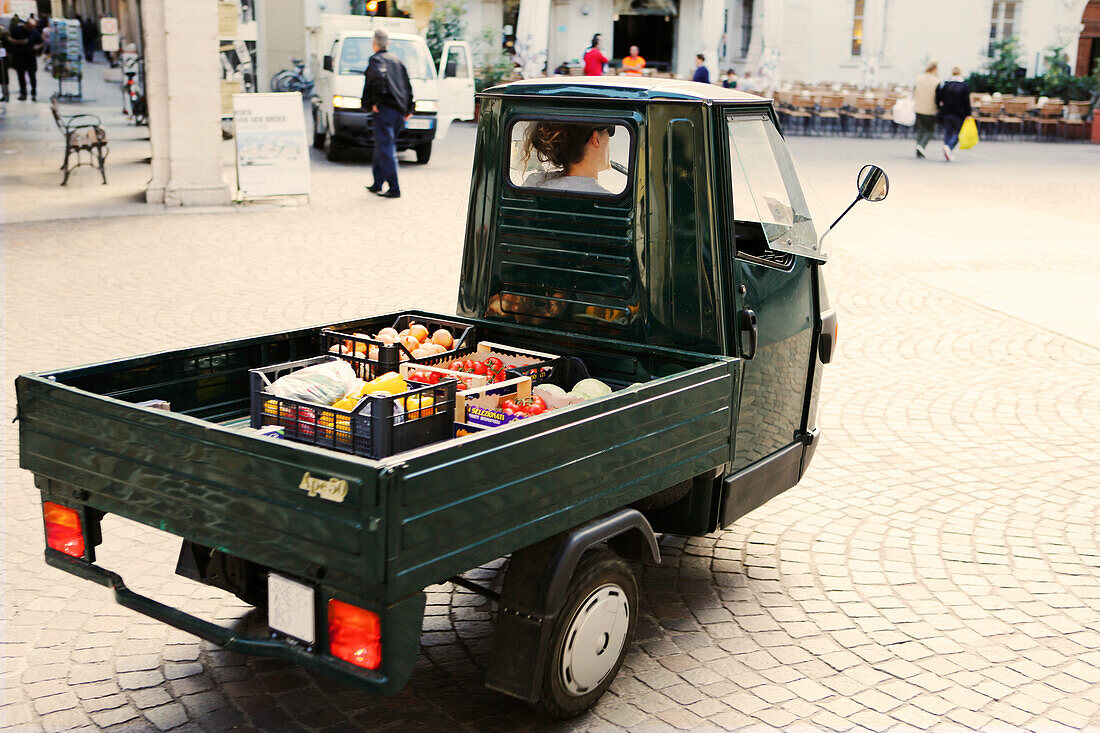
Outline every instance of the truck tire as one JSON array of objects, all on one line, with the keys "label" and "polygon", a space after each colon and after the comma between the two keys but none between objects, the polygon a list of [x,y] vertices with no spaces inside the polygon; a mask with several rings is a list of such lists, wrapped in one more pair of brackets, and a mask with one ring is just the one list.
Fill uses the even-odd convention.
[{"label": "truck tire", "polygon": [[428,142],[415,147],[414,149],[416,156],[416,162],[419,164],[427,164],[431,157],[432,147],[432,143]]},{"label": "truck tire", "polygon": [[573,717],[593,706],[610,686],[621,666],[634,634],[638,612],[638,589],[633,573],[625,561],[607,549],[596,549],[585,554],[571,579],[565,601],[554,623],[550,638],[548,664],[537,709],[550,716],[562,719]]},{"label": "truck tire", "polygon": [[324,145],[325,132],[324,130],[318,131],[319,126],[317,110],[315,109],[313,113],[313,125],[314,129],[313,136],[313,146],[315,149],[322,150]]},{"label": "truck tire", "polygon": [[326,128],[323,138],[323,147],[327,160],[335,162],[342,159],[343,149],[336,140],[331,131]]}]

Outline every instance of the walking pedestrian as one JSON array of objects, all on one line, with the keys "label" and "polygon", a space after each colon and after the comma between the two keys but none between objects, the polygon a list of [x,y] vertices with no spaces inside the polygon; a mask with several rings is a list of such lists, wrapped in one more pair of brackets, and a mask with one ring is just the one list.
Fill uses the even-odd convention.
[{"label": "walking pedestrian", "polygon": [[[385,198],[399,198],[400,194],[397,172],[396,149],[396,136],[404,127],[404,122],[411,117],[414,109],[413,93],[407,70],[399,58],[388,51],[388,32],[378,28],[373,35],[373,54],[368,61],[364,90],[362,95],[363,107],[371,109],[374,138],[373,155],[373,184],[366,189]],[[383,191],[384,184],[388,187]]]},{"label": "walking pedestrian", "polygon": [[954,67],[950,78],[939,86],[936,91],[936,102],[941,120],[944,126],[944,139],[943,154],[946,161],[952,161],[952,152],[958,143],[959,131],[965,118],[971,114],[970,91],[968,86],[961,76],[961,71],[960,67]]},{"label": "walking pedestrian", "polygon": [[13,53],[12,58],[20,89],[19,99],[24,102],[27,98],[28,86],[31,100],[36,102],[37,82],[37,56],[43,43],[42,38],[37,29],[37,21],[33,17],[10,28],[10,41]]},{"label": "walking pedestrian", "polygon": [[9,66],[11,50],[10,37],[10,33],[7,27],[0,21],[0,101],[7,103],[10,99],[9,84]]},{"label": "walking pedestrian", "polygon": [[644,67],[646,63],[644,58],[639,55],[639,48],[636,46],[631,46],[629,55],[622,60],[622,66],[624,71],[624,75],[638,77],[642,76]]},{"label": "walking pedestrian", "polygon": [[937,110],[937,90],[940,84],[940,80],[937,74],[938,68],[937,62],[933,61],[928,64],[924,73],[918,76],[915,84],[914,95],[914,103],[916,139],[916,158],[927,158],[927,145],[935,134],[935,129]]},{"label": "walking pedestrian", "polygon": [[602,38],[601,34],[594,34],[591,45],[585,52],[583,56],[584,64],[584,74],[590,76],[602,76],[604,72],[604,67],[609,62],[600,49],[600,45]]},{"label": "walking pedestrian", "polygon": [[695,65],[696,67],[691,81],[710,84],[709,71],[705,65],[705,55],[699,52],[695,57]]}]

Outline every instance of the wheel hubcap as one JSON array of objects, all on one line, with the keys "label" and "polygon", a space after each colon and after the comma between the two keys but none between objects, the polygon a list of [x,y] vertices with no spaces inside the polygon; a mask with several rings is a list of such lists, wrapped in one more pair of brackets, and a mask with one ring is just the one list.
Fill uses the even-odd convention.
[{"label": "wheel hubcap", "polygon": [[602,682],[614,668],[624,647],[629,626],[630,610],[626,595],[620,586],[608,584],[595,589],[580,606],[569,625],[562,651],[562,684],[570,694],[578,696],[588,693]]}]

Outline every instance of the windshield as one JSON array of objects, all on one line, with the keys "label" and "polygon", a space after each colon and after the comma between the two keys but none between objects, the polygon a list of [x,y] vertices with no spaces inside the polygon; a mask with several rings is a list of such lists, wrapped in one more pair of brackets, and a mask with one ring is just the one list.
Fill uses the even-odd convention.
[{"label": "windshield", "polygon": [[814,222],[788,149],[778,131],[766,115],[727,117],[730,146],[734,207],[736,221],[759,222],[770,249],[822,260],[827,258],[819,248]]},{"label": "windshield", "polygon": [[539,193],[552,191],[569,192],[574,195],[619,195],[626,189],[629,179],[629,158],[632,131],[625,125],[608,122],[568,122],[552,120],[522,120],[513,124],[510,137],[509,178],[514,186]]},{"label": "windshield", "polygon": [[[407,69],[410,79],[430,80],[435,78],[435,71],[429,55],[425,46],[415,41],[391,38],[388,50],[400,59]],[[344,39],[340,54],[339,73],[347,75],[354,74],[364,74],[369,59],[373,52],[372,37],[353,37]]]}]

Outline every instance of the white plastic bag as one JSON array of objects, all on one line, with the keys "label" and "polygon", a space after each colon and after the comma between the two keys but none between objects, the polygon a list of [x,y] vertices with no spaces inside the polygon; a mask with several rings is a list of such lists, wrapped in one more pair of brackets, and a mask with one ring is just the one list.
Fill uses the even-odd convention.
[{"label": "white plastic bag", "polygon": [[892,118],[895,123],[902,126],[910,127],[914,125],[916,120],[914,99],[911,95],[897,100],[892,109]]},{"label": "white plastic bag", "polygon": [[277,379],[266,390],[277,397],[315,403],[328,406],[345,396],[357,378],[353,368],[348,362],[341,359],[334,360],[307,367]]}]

